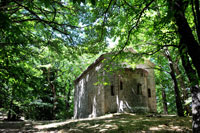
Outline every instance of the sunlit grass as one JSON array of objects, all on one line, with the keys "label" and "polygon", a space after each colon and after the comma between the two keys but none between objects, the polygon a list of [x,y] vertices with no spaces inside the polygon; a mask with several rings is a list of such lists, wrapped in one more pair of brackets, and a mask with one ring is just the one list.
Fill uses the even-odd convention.
[{"label": "sunlit grass", "polygon": [[23,122],[23,123],[20,128],[15,131],[26,131],[47,132],[52,132],[50,131],[63,133],[66,132],[114,132],[147,132],[192,132],[191,128],[192,118],[190,117],[165,116],[159,116],[137,115],[128,113],[124,114],[121,114],[117,113],[115,114],[110,114],[103,116],[95,118],[79,119],[75,120],[57,121],[37,121],[26,123],[28,122]]},{"label": "sunlit grass", "polygon": [[50,128],[46,131],[51,131],[56,130],[62,132],[75,132],[73,131],[82,132],[125,132],[138,131],[167,132],[191,132],[191,119],[190,117],[186,117],[166,116],[158,116],[160,117],[155,116],[151,117],[147,117],[146,115],[138,115],[130,114],[126,113],[128,114],[116,114],[110,115],[108,118],[108,115],[102,117],[78,120],[79,121],[69,123],[65,125],[54,128]]}]

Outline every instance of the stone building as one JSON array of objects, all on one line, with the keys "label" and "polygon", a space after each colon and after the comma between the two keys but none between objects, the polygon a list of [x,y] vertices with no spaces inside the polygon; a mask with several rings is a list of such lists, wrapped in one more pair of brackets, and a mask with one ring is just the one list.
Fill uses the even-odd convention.
[{"label": "stone building", "polygon": [[147,60],[142,64],[138,64],[134,69],[130,67],[123,67],[111,73],[104,70],[106,64],[105,59],[108,59],[106,54],[102,55],[92,64],[74,81],[75,85],[74,100],[74,118],[81,118],[94,117],[103,115],[107,113],[124,112],[157,112],[156,103],[156,98],[155,85],[154,72],[153,68],[154,64]]}]

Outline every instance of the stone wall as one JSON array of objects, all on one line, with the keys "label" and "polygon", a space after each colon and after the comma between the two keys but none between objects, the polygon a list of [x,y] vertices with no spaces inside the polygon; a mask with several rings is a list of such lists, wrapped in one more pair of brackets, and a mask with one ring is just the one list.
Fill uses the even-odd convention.
[{"label": "stone wall", "polygon": [[94,117],[99,116],[104,114],[104,89],[102,85],[98,84],[99,78],[98,80],[100,69],[101,71],[102,64],[100,63],[98,64],[85,74],[82,76],[78,82],[75,82],[74,104],[74,118],[81,118]]},{"label": "stone wall", "polygon": [[[75,84],[76,88],[75,87],[74,102],[74,118],[81,118],[94,117],[102,115],[106,113],[123,112],[136,112],[141,111],[145,112],[147,111],[156,112],[156,96],[155,87],[154,70],[149,68],[154,65],[149,62],[145,62],[145,64],[141,64],[137,65],[137,69],[135,70],[127,68],[117,72],[111,73],[103,71],[103,63],[99,62],[93,67],[83,75],[81,77]],[[151,97],[149,97],[148,92],[148,88],[150,91]],[[108,82],[108,85],[103,85],[103,82]],[[138,83],[140,86],[138,90]]]},{"label": "stone wall", "polygon": [[148,73],[147,81],[147,85],[148,89],[152,90],[151,91],[151,97],[148,98],[148,101],[150,112],[157,112],[156,99],[156,93],[155,82],[154,69],[153,69],[155,65],[148,60],[147,60],[143,63],[145,64],[140,64],[135,67],[137,68],[141,68],[147,71]]},{"label": "stone wall", "polygon": [[[148,111],[148,100],[146,94],[147,93],[146,90],[147,83],[146,82],[146,77],[144,71],[140,70],[136,70],[134,71],[130,69],[127,69],[121,76],[120,81],[122,81],[123,86],[123,90],[119,89],[120,91],[120,92],[118,96],[119,102],[119,112],[136,112],[139,111],[137,110]],[[141,86],[139,90],[140,90],[140,94],[138,94],[138,84],[142,85]]]},{"label": "stone wall", "polygon": [[[106,73],[105,75],[108,77],[109,81],[104,81],[109,83],[107,84],[109,85],[104,86],[104,91],[105,89],[104,94],[105,104],[104,109],[105,113],[113,113],[117,112],[117,102],[116,102],[118,90],[118,85],[117,78],[114,73],[110,74],[112,73]],[[111,94],[111,86],[113,86],[113,91],[114,95]]]}]

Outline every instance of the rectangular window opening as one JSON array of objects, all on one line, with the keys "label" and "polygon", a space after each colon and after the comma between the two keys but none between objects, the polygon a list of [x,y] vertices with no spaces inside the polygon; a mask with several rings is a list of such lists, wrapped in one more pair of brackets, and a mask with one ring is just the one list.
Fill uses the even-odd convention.
[{"label": "rectangular window opening", "polygon": [[123,84],[121,80],[120,83],[120,90],[123,90]]},{"label": "rectangular window opening", "polygon": [[152,89],[148,88],[148,97],[151,97],[151,90]]},{"label": "rectangular window opening", "polygon": [[111,85],[111,96],[114,96],[114,87],[115,86]]},{"label": "rectangular window opening", "polygon": [[138,95],[142,95],[142,84],[138,83],[137,86],[137,93]]}]

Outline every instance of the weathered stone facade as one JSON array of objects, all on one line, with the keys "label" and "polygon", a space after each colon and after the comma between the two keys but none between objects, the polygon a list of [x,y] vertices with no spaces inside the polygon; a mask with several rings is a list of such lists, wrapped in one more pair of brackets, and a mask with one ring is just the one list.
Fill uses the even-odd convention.
[{"label": "weathered stone facade", "polygon": [[[148,60],[142,64],[138,64],[135,69],[129,68],[122,68],[118,71],[111,73],[104,71],[104,62],[102,61],[106,56],[102,55],[81,74],[75,81],[74,105],[74,118],[81,118],[94,117],[103,115],[107,113],[122,112],[156,112],[156,96],[155,87],[154,70],[151,68],[155,65]],[[107,85],[103,84],[104,81],[110,81]]]}]

